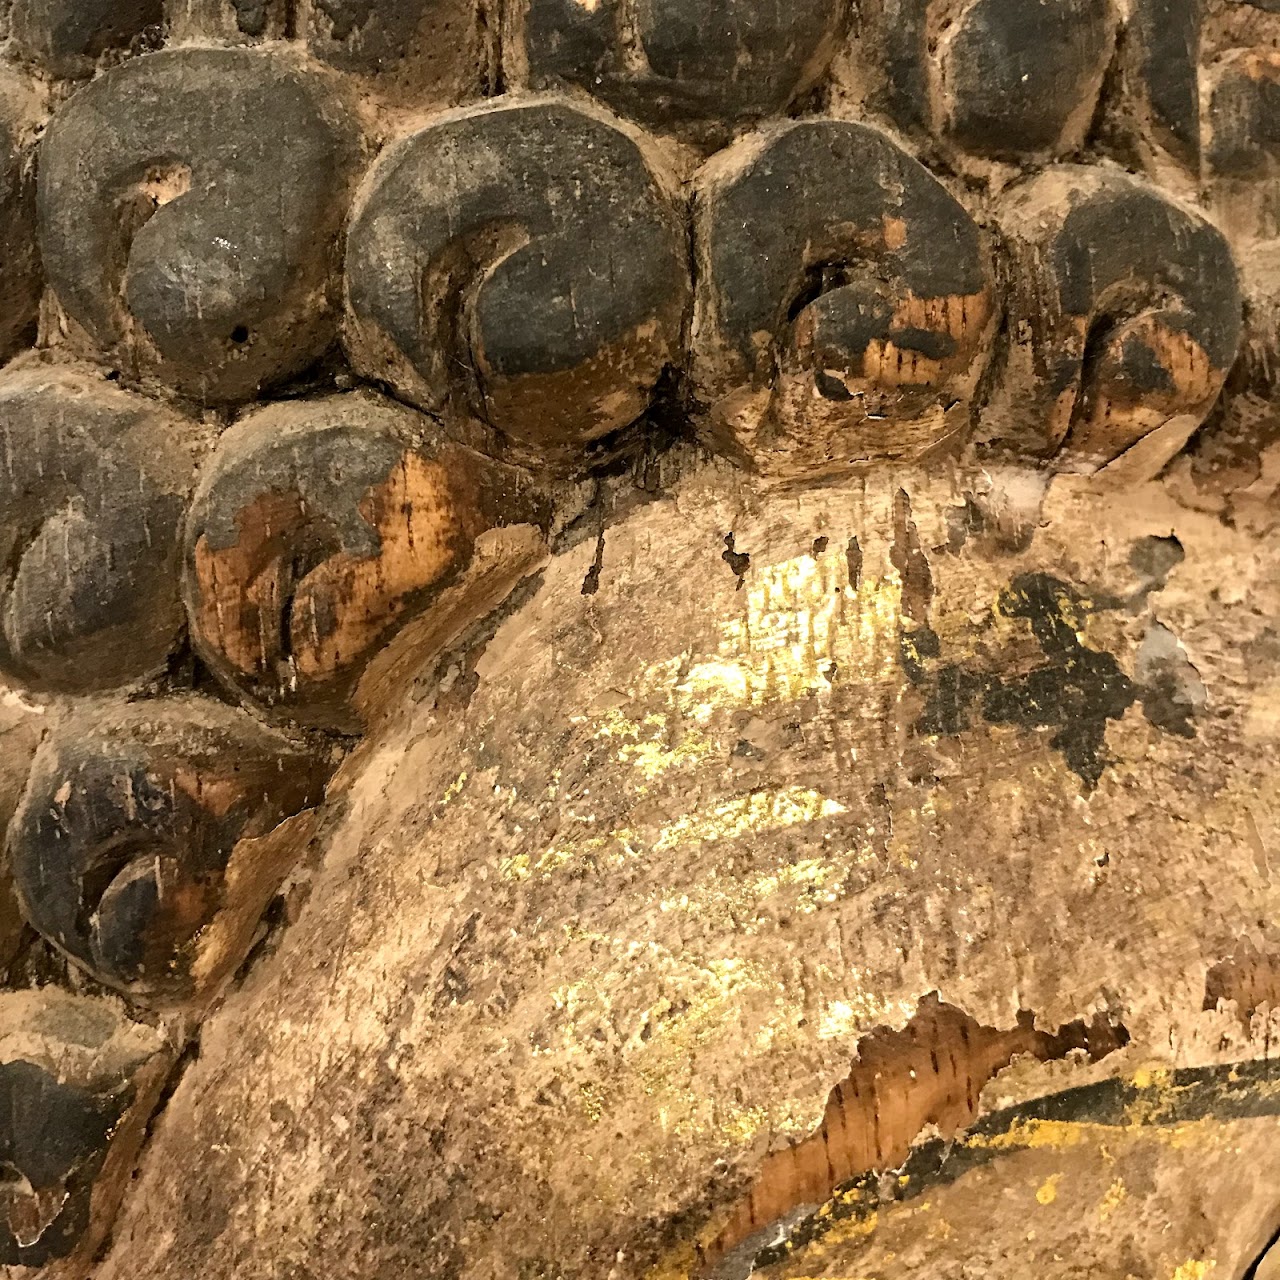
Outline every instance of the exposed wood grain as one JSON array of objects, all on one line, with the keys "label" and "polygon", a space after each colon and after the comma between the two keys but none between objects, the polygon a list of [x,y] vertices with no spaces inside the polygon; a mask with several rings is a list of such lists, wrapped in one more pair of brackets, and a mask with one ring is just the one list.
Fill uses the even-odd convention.
[{"label": "exposed wood grain", "polygon": [[246,714],[207,699],[190,696],[139,702],[85,699],[59,717],[38,753],[21,803],[9,827],[6,851],[27,921],[99,980],[145,1002],[179,1002],[202,998],[240,962],[257,920],[293,860],[250,859],[247,867],[236,861],[237,843],[265,836],[288,817],[320,801],[328,771],[326,758],[265,729]]},{"label": "exposed wood grain", "polygon": [[1149,436],[1158,447],[1145,469],[1153,475],[1180,450],[1211,409],[1236,358],[1242,335],[1242,296],[1230,244],[1201,213],[1166,196],[1155,187],[1110,170],[1062,165],[1007,191],[999,210],[1013,264],[1010,302],[1011,353],[993,404],[985,416],[984,431],[1018,450],[1058,456],[1060,464],[1091,471],[1108,464]]},{"label": "exposed wood grain", "polygon": [[436,423],[407,408],[366,393],[282,404],[249,414],[223,437],[202,476],[187,523],[186,597],[194,642],[217,675],[246,696],[302,721],[351,729],[360,723],[349,699],[367,664],[408,622],[442,604],[442,594],[465,574],[483,532],[505,525],[546,529],[549,510],[527,474],[484,458],[445,438]]},{"label": "exposed wood grain", "polygon": [[155,1029],[131,1021],[118,1001],[71,996],[50,988],[38,991],[0,993],[0,1160],[6,1175],[0,1187],[0,1264],[8,1274],[37,1273],[48,1280],[80,1275],[105,1236],[173,1055]]},{"label": "exposed wood grain", "polygon": [[988,244],[968,212],[927,170],[878,129],[842,121],[807,119],[751,135],[717,155],[698,176],[695,237],[700,279],[693,333],[695,385],[710,409],[709,436],[714,444],[761,472],[789,477],[834,474],[891,459],[917,459],[969,430],[972,395],[989,357],[999,311]]},{"label": "exposed wood grain", "polygon": [[0,1271],[13,1280],[973,1280],[1257,1280],[1279,1263],[1276,863],[1280,726],[1280,0],[0,0],[0,360],[36,345],[0,373],[0,725],[0,955],[0,1000]]},{"label": "exposed wood grain", "polygon": [[[416,689],[359,750],[336,785],[343,807],[291,926],[203,1032],[201,1054],[169,1104],[98,1280],[160,1279],[235,1268],[241,1280],[324,1264],[376,1280],[405,1274],[507,1280],[542,1274],[628,1280],[692,1278],[756,1186],[762,1239],[797,1239],[831,1217],[849,1233],[823,1236],[789,1272],[789,1252],[759,1275],[862,1276],[859,1247],[876,1248],[874,1223],[835,1216],[845,1190],[895,1182],[902,1155],[958,1125],[991,1159],[955,1183],[957,1243],[921,1241],[948,1277],[997,1248],[1059,1280],[1070,1219],[1028,1242],[1024,1214],[993,1209],[1035,1172],[1027,1196],[1058,1173],[1064,1204],[1094,1190],[1074,1156],[1022,1151],[983,1126],[994,1109],[1110,1078],[1121,1101],[1082,1103],[1075,1132],[1084,1143],[1094,1114],[1126,1152],[1123,1176],[1142,1205],[1141,1167],[1173,1140],[1130,1133],[1186,1093],[1182,1085],[1126,1093],[1130,1074],[1253,1062],[1239,1086],[1264,1111],[1267,1029],[1203,1007],[1207,971],[1268,931],[1275,885],[1256,851],[1280,840],[1274,665],[1260,660],[1276,607],[1275,543],[1182,509],[1154,484],[1118,501],[1080,478],[1058,477],[1017,546],[983,519],[990,476],[900,469],[865,481],[774,493],[715,465],[607,531],[594,593],[582,593],[598,549],[591,538],[551,560],[540,584],[445,690]],[[1134,1276],[1263,1246],[1268,1199],[1259,1188],[1203,1217],[1116,1212],[1114,1227],[1091,1225],[1076,1249],[1095,1268],[1120,1255]],[[1274,1116],[1242,1132],[1219,1094],[1159,1174],[1224,1186],[1274,1137]],[[842,1140],[810,1168],[834,1088],[851,1074],[880,1104],[841,1106]],[[1088,1035],[1058,1029],[1101,1018],[1131,1039],[1090,1066]],[[945,1035],[903,1033],[932,991],[956,1011]],[[802,1158],[799,1205],[768,1171]],[[847,1171],[853,1180],[815,1209],[812,1198]],[[1062,1058],[1032,1075],[1019,1053]],[[1207,697],[1190,697],[1189,664]]]},{"label": "exposed wood grain", "polygon": [[[585,446],[632,423],[643,413],[666,366],[677,361],[689,286],[685,233],[670,174],[651,169],[651,156],[634,134],[599,110],[544,98],[491,105],[448,114],[388,148],[373,170],[353,213],[347,247],[348,353],[359,372],[391,384],[399,396],[445,418],[457,431],[473,420],[497,435],[494,443],[529,461],[580,467]],[[456,175],[445,189],[437,185],[441,171]]]}]

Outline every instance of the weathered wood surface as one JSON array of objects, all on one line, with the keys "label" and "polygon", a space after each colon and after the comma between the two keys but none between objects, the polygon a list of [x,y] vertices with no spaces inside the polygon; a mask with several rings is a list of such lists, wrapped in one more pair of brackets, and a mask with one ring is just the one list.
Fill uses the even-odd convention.
[{"label": "weathered wood surface", "polygon": [[0,1269],[16,1280],[278,1280],[703,1280],[1097,1275],[1137,1280],[1255,1280],[1277,1266],[1276,1089],[1269,1070],[1280,984],[1272,869],[1280,812],[1271,767],[1280,726],[1278,0],[0,0],[0,359],[0,518],[0,967],[0,1083],[23,1076],[0,1109]]},{"label": "weathered wood surface", "polygon": [[39,95],[33,86],[4,66],[0,70],[0,248],[5,266],[0,274],[0,358],[8,359],[30,344],[35,335],[36,316],[44,281],[37,243],[35,165],[36,135],[41,122]]},{"label": "weathered wood surface", "polygon": [[[333,1273],[471,1278],[734,1276],[790,1223],[806,1245],[759,1268],[759,1276],[966,1274],[984,1258],[994,1273],[1099,1274],[1170,1275],[1188,1259],[1229,1276],[1274,1226],[1275,1099],[1268,1078],[1212,1076],[1217,1065],[1264,1058],[1272,1021],[1204,1009],[1208,973],[1248,944],[1274,956],[1274,856],[1280,813],[1271,764],[1280,727],[1275,688],[1276,533],[1257,539],[1180,508],[1157,486],[1116,499],[1070,477],[1055,482],[1020,550],[974,514],[993,505],[980,475],[938,482],[916,473],[790,495],[767,494],[717,466],[607,532],[598,576],[590,543],[555,558],[536,592],[469,661],[472,691],[405,706],[349,762],[320,864],[280,945],[203,1028],[202,1048],[160,1121],[101,1279],[210,1273],[257,1277]],[[912,1141],[998,1121],[998,1109],[1104,1078],[1119,1103],[1069,1110],[1026,1137],[974,1136],[968,1170],[925,1173],[939,1184],[876,1218],[823,1217],[834,1183],[901,1163]],[[1166,1069],[1197,1067],[1241,1103],[1184,1104]],[[1024,1205],[995,1208],[1048,1182],[1063,1200],[1023,1232]],[[1116,1179],[1134,1201],[1081,1231],[1078,1205],[1098,1213]],[[951,1222],[906,1249],[911,1213]],[[998,1075],[1014,1053],[1058,1060]],[[208,1153],[194,1178],[183,1153]],[[1257,1191],[1217,1194],[1239,1177]],[[831,1090],[853,1080],[834,1114]],[[952,1012],[928,1012],[937,991]]]},{"label": "weathered wood surface", "polygon": [[550,508],[526,472],[494,462],[451,441],[418,413],[364,392],[320,400],[279,403],[248,415],[223,435],[203,474],[186,522],[186,596],[195,647],[216,673],[248,698],[306,722],[340,728],[360,726],[351,698],[365,667],[407,623],[440,603],[443,591],[462,577],[473,562],[477,540],[500,526],[525,526],[537,541],[550,523]]},{"label": "weathered wood surface", "polygon": [[[31,764],[43,733],[43,709],[30,703],[10,689],[0,686],[0,821],[6,828],[26,786]],[[18,905],[8,859],[5,855],[0,861],[0,970],[7,972],[11,962],[30,938],[30,930]]]},{"label": "weathered wood surface", "polygon": [[947,0],[871,0],[858,8],[852,50],[839,80],[865,110],[882,112],[903,130],[939,141],[956,159],[965,155],[1006,162],[1059,157],[1081,146],[1089,129],[1116,38],[1119,13],[1114,0],[1065,0],[1027,5],[1015,0],[979,0],[968,4]]},{"label": "weathered wood surface", "polygon": [[721,450],[766,473],[795,479],[848,471],[872,462],[918,459],[969,430],[972,393],[985,370],[998,320],[990,247],[970,214],[923,166],[877,129],[841,120],[803,120],[746,137],[717,155],[698,176],[695,233],[699,286],[693,333],[695,386],[710,410],[709,438]]},{"label": "weathered wood surface", "polygon": [[220,404],[245,400],[309,367],[336,337],[338,236],[359,157],[359,129],[345,109],[341,90],[288,54],[195,48],[164,51],[127,62],[94,81],[57,112],[41,151],[39,198],[41,246],[53,291],[72,322],[121,369],[134,378],[158,380],[197,400]]},{"label": "weathered wood surface", "polygon": [[694,8],[680,0],[657,0],[639,7],[617,0],[588,5],[559,0],[516,0],[505,6],[512,78],[537,90],[573,85],[653,127],[703,142],[723,141],[731,126],[785,111],[796,98],[815,87],[832,61],[848,22],[847,6],[837,0],[716,0]]},{"label": "weathered wood surface", "polygon": [[0,1157],[6,1175],[0,1189],[0,1265],[28,1272],[34,1267],[51,1280],[81,1274],[106,1233],[172,1059],[163,1036],[153,1028],[130,1021],[119,1001],[76,997],[48,988],[40,991],[0,992],[0,1098],[5,1118]]},{"label": "weathered wood surface", "polygon": [[171,43],[218,41],[252,45],[296,37],[318,61],[350,74],[361,90],[394,107],[424,108],[450,106],[493,90],[498,74],[497,6],[489,0],[474,3],[470,0],[165,0],[166,32]]},{"label": "weathered wood surface", "polygon": [[453,429],[466,434],[470,418],[498,435],[480,441],[536,461],[581,463],[583,446],[633,423],[644,411],[664,369],[676,361],[690,288],[684,227],[673,174],[654,171],[637,133],[600,111],[551,100],[476,107],[445,116],[386,150],[373,170],[352,215],[347,247],[348,353],[357,372],[390,384],[403,399],[459,422]]},{"label": "weathered wood surface", "polygon": [[320,800],[328,770],[301,745],[265,730],[246,713],[207,699],[188,697],[129,703],[119,699],[85,700],[57,719],[35,758],[27,787],[9,827],[7,849],[20,905],[31,925],[101,981],[146,1002],[193,999],[206,994],[241,960],[260,916],[290,865],[273,860],[259,841],[288,818]]},{"label": "weathered wood surface", "polygon": [[1241,294],[1231,248],[1221,232],[1197,211],[1170,200],[1155,187],[1124,175],[1082,166],[1056,166],[1004,193],[1001,218],[1014,264],[1007,308],[1012,348],[1006,373],[983,422],[983,432],[1033,454],[1058,453],[1064,465],[1094,471],[1133,449],[1147,475],[1156,475],[1184,446],[1212,408],[1238,353],[1243,328]]},{"label": "weathered wood surface", "polygon": [[33,64],[41,71],[59,77],[75,79],[92,76],[104,59],[112,59],[143,51],[160,38],[164,0],[13,0],[8,13],[15,59]]},{"label": "weathered wood surface", "polygon": [[0,676],[38,690],[85,693],[153,675],[166,664],[185,626],[180,591],[180,528],[209,432],[149,399],[120,390],[90,366],[51,366],[28,360],[9,367],[0,378]]}]

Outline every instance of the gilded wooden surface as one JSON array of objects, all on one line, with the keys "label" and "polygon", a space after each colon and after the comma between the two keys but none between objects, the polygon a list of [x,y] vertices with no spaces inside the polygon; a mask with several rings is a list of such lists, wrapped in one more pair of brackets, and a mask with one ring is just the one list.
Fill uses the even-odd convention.
[{"label": "gilded wooden surface", "polygon": [[67,1280],[424,1276],[424,1280],[835,1280],[1042,1274],[1197,1280],[1262,1275],[1279,1223],[1271,1050],[1280,943],[1272,919],[1279,638],[1276,374],[1280,9],[1270,0],[12,0],[0,4],[0,559],[0,962],[0,1267]]}]

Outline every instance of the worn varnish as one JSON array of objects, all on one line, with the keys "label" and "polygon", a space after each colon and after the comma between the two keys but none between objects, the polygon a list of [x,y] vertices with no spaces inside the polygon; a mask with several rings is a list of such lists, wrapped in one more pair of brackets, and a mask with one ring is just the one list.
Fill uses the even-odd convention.
[{"label": "worn varnish", "polygon": [[340,89],[290,55],[247,50],[195,48],[162,51],[126,62],[90,84],[59,112],[41,149],[39,196],[41,245],[55,295],[71,321],[129,378],[160,381],[201,402],[223,403],[250,399],[316,361],[337,335],[339,232],[360,153],[358,129],[345,108]]},{"label": "worn varnish", "polygon": [[146,1002],[182,1001],[206,994],[240,960],[259,916],[287,868],[249,847],[238,861],[237,844],[265,836],[287,818],[321,800],[327,763],[300,745],[266,730],[246,713],[194,695],[129,703],[121,699],[85,700],[58,718],[36,757],[26,791],[8,830],[7,851],[21,907],[33,926],[101,981]]},{"label": "worn varnish", "polygon": [[0,373],[0,676],[35,690],[79,693],[129,683],[158,672],[177,647],[184,625],[180,596],[180,526],[208,433],[198,424],[146,398],[120,390],[91,367],[50,365],[29,361]]},{"label": "worn varnish", "polygon": [[1275,1261],[1280,1095],[1270,1066],[1277,1025],[1280,685],[1279,0],[0,0],[0,360],[0,513],[0,973],[0,1265],[15,1280],[744,1280],[961,1279],[1258,1280]]},{"label": "worn varnish", "polygon": [[36,1273],[50,1280],[81,1274],[107,1230],[172,1057],[162,1035],[151,1027],[131,1021],[118,1001],[67,995],[53,987],[37,991],[0,992],[0,1154],[0,1264],[10,1274]]},{"label": "worn varnish", "polygon": [[700,141],[723,141],[730,127],[776,113],[819,82],[836,51],[847,20],[842,0],[714,0],[693,7],[681,0],[654,0],[639,6],[618,0],[583,5],[575,0],[516,0],[505,7],[509,58],[514,76],[541,90],[568,84],[581,88],[617,110],[662,131],[671,130]]},{"label": "worn varnish", "polygon": [[9,8],[9,21],[14,53],[19,61],[35,63],[42,71],[63,78],[91,77],[103,58],[116,59],[145,50],[149,42],[160,39],[164,0],[14,0]]},{"label": "worn varnish", "polygon": [[1153,475],[1180,449],[1209,412],[1237,355],[1242,333],[1242,298],[1230,247],[1212,222],[1142,181],[1109,170],[1062,165],[1006,192],[1000,214],[1014,269],[1008,309],[1012,338],[1009,362],[984,428],[1016,448],[1058,457],[1061,465],[1096,470],[1145,440],[1144,471]]},{"label": "worn varnish", "polygon": [[365,392],[328,399],[279,404],[249,415],[223,437],[202,476],[187,523],[185,592],[195,646],[222,679],[249,698],[306,722],[348,728],[359,724],[349,697],[369,660],[467,570],[480,535],[503,524],[545,527],[549,512],[528,474],[485,458],[447,439],[431,419]]},{"label": "worn varnish", "polygon": [[812,119],[769,128],[718,154],[697,177],[695,238],[700,270],[693,338],[695,383],[710,410],[710,439],[757,470],[789,476],[839,473],[859,464],[920,457],[969,428],[971,397],[988,359],[999,310],[988,244],[970,214],[925,168],[876,128],[844,121]]},{"label": "worn varnish", "polygon": [[842,85],[864,109],[882,114],[901,129],[946,147],[956,157],[1011,163],[1057,157],[1080,147],[1090,126],[1115,42],[1120,12],[1113,0],[1041,0],[1027,5],[1018,0],[872,0],[859,6],[854,25],[853,55],[843,69]]},{"label": "worn varnish", "polygon": [[1037,1030],[1032,1012],[1021,1013],[1015,1026],[1005,1030],[982,1026],[930,993],[902,1031],[876,1031],[859,1041],[857,1059],[848,1077],[833,1088],[819,1128],[813,1134],[767,1157],[747,1194],[715,1237],[697,1247],[701,1275],[730,1274],[752,1263],[756,1254],[776,1237],[779,1225],[813,1214],[839,1190],[870,1171],[898,1168],[907,1161],[917,1135],[932,1128],[944,1141],[969,1128],[978,1117],[981,1089],[1018,1056],[1041,1061],[1064,1058],[1075,1051],[1099,1059],[1127,1043],[1127,1033],[1098,1020],[1088,1026],[1078,1020],[1053,1032]]},{"label": "worn varnish", "polygon": [[[989,1245],[1060,1280],[1064,1235],[1002,1226],[991,1206],[1023,1186],[1020,1149],[980,1127],[1001,1106],[1152,1068],[1258,1060],[1239,1088],[1262,1107],[1267,1024],[1246,1038],[1233,1012],[1204,1011],[1206,974],[1267,917],[1280,802],[1272,782],[1274,666],[1265,659],[1278,579],[1254,536],[1178,506],[1158,483],[1129,490],[1121,503],[1084,477],[1057,476],[1018,544],[992,516],[994,472],[910,468],[782,491],[713,464],[658,500],[550,560],[536,589],[438,692],[414,689],[343,772],[344,815],[326,836],[324,861],[276,951],[206,1027],[205,1048],[171,1102],[101,1280],[237,1267],[243,1280],[316,1255],[371,1277],[403,1273],[511,1280],[530,1274],[690,1280],[728,1231],[714,1276],[750,1238],[728,1230],[755,1187],[760,1245],[804,1239],[835,1214],[849,1183],[894,1186],[903,1156],[944,1132],[988,1134],[981,1195],[952,1231],[920,1242],[957,1275]],[[1275,1206],[1264,1191],[1146,1223],[1141,1203],[1176,1204],[1140,1181],[1138,1155],[1126,1167],[1136,1211],[1113,1230],[1091,1216],[1074,1252],[1102,1275],[1117,1248],[1162,1268],[1245,1249]],[[1276,1129],[1263,1113],[1242,1136],[1223,1103],[1163,1146],[1162,1178],[1216,1188]],[[870,1220],[850,1218],[846,1236],[827,1233],[788,1274],[789,1252],[757,1275],[875,1276],[860,1251],[878,1247]],[[1025,1202],[1056,1172],[1072,1205],[1074,1157],[1040,1145]],[[1082,1102],[1077,1135],[1104,1121],[1114,1146],[1147,1120]],[[955,1012],[951,1031],[904,1033],[932,991]],[[831,1157],[808,1164],[837,1084],[845,1105]],[[961,670],[980,685],[962,721],[941,719]],[[197,1190],[172,1173],[179,1151],[211,1153]],[[1229,600],[1202,587],[1239,574]],[[341,1114],[351,1127],[312,1125],[314,1114]],[[369,1233],[372,1212],[397,1229]]]},{"label": "worn varnish", "polygon": [[[348,351],[356,368],[465,432],[472,420],[497,435],[495,444],[529,460],[577,466],[585,446],[641,416],[664,369],[676,359],[689,290],[686,241],[670,174],[654,171],[644,145],[622,125],[596,109],[543,99],[499,103],[448,115],[388,148],[371,174],[352,216],[347,249]],[[388,254],[400,264],[388,273]]]}]

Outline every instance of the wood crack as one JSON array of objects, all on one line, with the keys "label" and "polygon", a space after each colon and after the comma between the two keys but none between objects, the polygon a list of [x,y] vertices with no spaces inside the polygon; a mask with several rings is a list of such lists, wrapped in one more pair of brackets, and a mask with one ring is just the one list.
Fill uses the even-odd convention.
[{"label": "wood crack", "polygon": [[986,1027],[932,993],[921,1002],[914,1017],[901,1031],[878,1029],[861,1039],[851,1073],[832,1090],[821,1125],[810,1137],[767,1155],[748,1192],[714,1239],[699,1247],[699,1275],[709,1280],[736,1280],[751,1273],[757,1252],[777,1240],[779,1232],[824,1204],[839,1187],[864,1174],[901,1167],[922,1134],[932,1129],[948,1139],[976,1121],[982,1088],[1017,1057],[1027,1055],[1042,1061],[1060,1060],[1079,1052],[1095,1062],[1127,1044],[1127,1032],[1101,1014],[1087,1023],[1079,1019],[1050,1032],[1036,1029],[1034,1014],[1023,1010],[1014,1029]]}]

